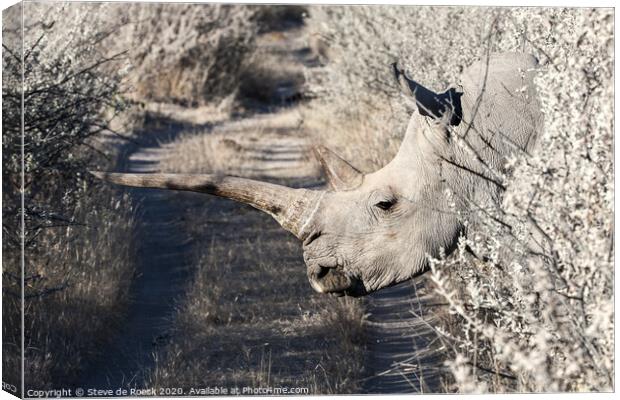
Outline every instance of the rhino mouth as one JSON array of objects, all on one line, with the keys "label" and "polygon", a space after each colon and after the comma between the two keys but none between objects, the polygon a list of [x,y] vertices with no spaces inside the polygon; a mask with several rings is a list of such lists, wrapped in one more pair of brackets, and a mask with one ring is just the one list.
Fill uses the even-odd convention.
[{"label": "rhino mouth", "polygon": [[308,268],[308,277],[310,284],[315,291],[319,293],[326,293],[338,296],[347,296],[358,297],[367,294],[363,284],[360,280],[346,273],[337,267],[327,267],[320,265],[315,265]]}]

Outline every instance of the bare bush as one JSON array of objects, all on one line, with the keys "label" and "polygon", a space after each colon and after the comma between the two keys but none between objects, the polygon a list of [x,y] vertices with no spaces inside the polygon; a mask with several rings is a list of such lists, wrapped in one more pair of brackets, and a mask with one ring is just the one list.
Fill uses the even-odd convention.
[{"label": "bare bush", "polygon": [[[62,27],[55,28],[60,34],[55,37],[55,44],[60,52],[68,49],[68,55],[84,42],[80,37],[89,37],[93,39],[85,49],[84,56],[94,60],[96,55],[108,57],[123,53],[126,62],[123,66],[110,69],[111,73],[123,72],[133,99],[142,102],[172,102],[193,106],[216,102],[235,94],[240,82],[238,77],[246,73],[253,54],[255,35],[260,26],[259,8],[241,5],[205,4],[151,4],[137,3],[125,4],[103,3],[33,3],[26,6],[26,20],[36,22],[39,27],[52,26],[62,19]],[[89,21],[85,26],[80,25],[83,20]]]},{"label": "bare bush", "polygon": [[247,68],[252,54],[255,35],[258,28],[254,18],[256,8],[239,5],[207,4],[135,4],[117,6],[115,12],[125,24],[109,43],[116,49],[128,49],[132,65],[130,77],[140,99],[158,101],[173,101],[188,105],[193,105],[216,101],[235,93],[239,83],[239,77]]},{"label": "bare bush", "polygon": [[[390,80],[388,65],[397,60],[408,67],[411,75],[438,91],[455,78],[464,67],[488,51],[522,51],[534,54],[543,66],[536,81],[545,117],[545,130],[535,155],[521,154],[507,161],[507,174],[497,171],[508,188],[501,209],[490,205],[472,205],[473,213],[461,216],[468,225],[468,238],[462,240],[456,256],[431,261],[438,292],[447,299],[456,324],[439,329],[452,349],[453,390],[465,392],[488,391],[602,391],[613,389],[613,140],[613,11],[605,9],[515,9],[400,7],[313,8],[310,21],[328,49],[329,58],[323,73],[310,77],[328,112],[309,115],[309,122],[323,127],[317,135],[329,145],[344,148],[372,136],[388,143],[387,149],[369,149],[378,156],[369,157],[366,143],[348,149],[368,170],[390,160],[409,113]],[[371,121],[360,127],[363,118]]]},{"label": "bare bush", "polygon": [[[512,186],[507,191],[502,209],[473,217],[484,224],[476,238],[463,243],[473,248],[478,260],[459,259],[457,276],[467,277],[467,287],[457,300],[446,290],[450,285],[441,276],[439,263],[435,269],[435,278],[450,301],[452,311],[462,318],[468,338],[460,349],[457,363],[478,358],[491,370],[501,369],[514,378],[508,385],[491,380],[479,371],[455,369],[457,381],[466,390],[577,391],[607,391],[613,389],[613,155],[613,111],[608,107],[613,94],[613,29],[611,14],[606,10],[560,10],[535,17],[525,12],[515,15],[518,26],[524,27],[522,33],[548,67],[537,79],[545,116],[545,132],[534,155],[521,154],[508,162],[515,173]],[[477,349],[470,346],[473,337],[479,337]],[[455,265],[445,260],[445,266]]]},{"label": "bare bush", "polygon": [[[120,319],[132,273],[130,240],[132,228],[132,210],[127,199],[118,197],[92,180],[86,172],[91,165],[109,165],[110,161],[93,139],[104,132],[111,132],[110,123],[128,105],[122,98],[122,74],[118,72],[121,55],[107,56],[97,51],[97,43],[103,37],[99,26],[86,25],[89,13],[74,14],[81,29],[72,30],[57,24],[61,6],[54,12],[30,3],[24,6],[28,23],[23,31],[25,47],[15,46],[22,33],[18,30],[4,30],[3,53],[3,202],[4,268],[3,291],[6,301],[17,303],[24,300],[25,340],[25,386],[31,388],[47,388],[69,383],[76,375],[85,359],[90,358]],[[21,346],[21,324],[9,324],[10,331],[2,334],[11,338],[5,346]],[[12,368],[11,374],[19,375],[21,368],[18,361],[9,359],[3,364]],[[17,308],[11,308],[9,319],[16,320],[19,316]],[[23,240],[24,262],[22,270],[22,215],[25,221]],[[24,103],[22,126],[21,106],[22,94]],[[22,354],[10,352],[11,358]],[[25,180],[22,186],[22,165]]]}]

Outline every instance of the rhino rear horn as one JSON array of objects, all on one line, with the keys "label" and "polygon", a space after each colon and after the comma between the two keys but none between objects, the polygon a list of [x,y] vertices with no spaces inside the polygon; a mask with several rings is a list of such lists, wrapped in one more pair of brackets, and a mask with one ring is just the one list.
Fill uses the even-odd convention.
[{"label": "rhino rear horn", "polygon": [[323,146],[320,145],[313,148],[316,156],[316,157],[321,164],[326,175],[329,184],[335,191],[351,190],[361,185],[363,178],[363,173],[358,170],[331,150]]},{"label": "rhino rear horn", "polygon": [[449,118],[449,125],[456,126],[461,122],[462,114],[461,97],[463,93],[458,92],[452,87],[445,92],[440,94],[436,93],[413,80],[407,77],[404,70],[399,69],[395,61],[392,65],[394,76],[399,85],[404,91],[415,99],[420,114],[426,116],[437,119],[441,119],[445,117],[446,113],[450,113]]}]

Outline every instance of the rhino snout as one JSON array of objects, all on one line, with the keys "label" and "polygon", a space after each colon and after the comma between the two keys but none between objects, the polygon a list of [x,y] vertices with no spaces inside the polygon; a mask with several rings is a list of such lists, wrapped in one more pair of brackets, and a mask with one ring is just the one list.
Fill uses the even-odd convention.
[{"label": "rhino snout", "polygon": [[357,279],[352,277],[336,267],[327,267],[316,264],[308,267],[307,272],[308,278],[311,286],[317,293],[328,293],[340,296],[346,295],[356,297],[361,296],[366,294],[363,284]]},{"label": "rhino snout", "polygon": [[334,267],[327,267],[316,264],[308,267],[307,272],[310,283],[314,290],[321,293],[343,292],[350,287],[352,283],[352,279],[341,271]]}]

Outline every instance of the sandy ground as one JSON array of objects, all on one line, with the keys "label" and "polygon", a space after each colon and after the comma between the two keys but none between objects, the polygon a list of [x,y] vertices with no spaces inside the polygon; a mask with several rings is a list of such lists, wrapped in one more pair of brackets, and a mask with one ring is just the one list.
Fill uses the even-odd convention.
[{"label": "sandy ground", "polygon": [[443,364],[443,347],[432,326],[437,323],[442,307],[437,298],[428,288],[429,283],[427,278],[419,278],[377,292],[367,297],[366,309],[369,314],[367,322],[367,356],[368,374],[362,389],[364,393],[386,394],[409,393],[436,393],[442,389],[442,377],[445,372]]}]

